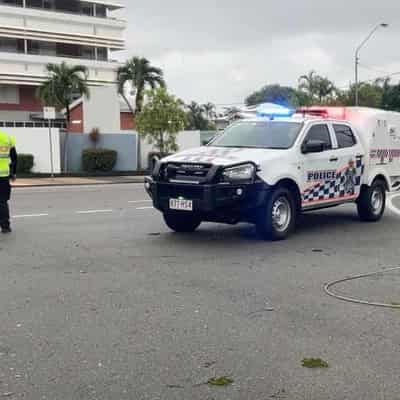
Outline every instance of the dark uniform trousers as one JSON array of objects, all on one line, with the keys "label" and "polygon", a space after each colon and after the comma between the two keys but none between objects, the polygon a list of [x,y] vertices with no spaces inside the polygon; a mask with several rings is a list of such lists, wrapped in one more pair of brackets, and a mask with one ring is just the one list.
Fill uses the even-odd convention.
[{"label": "dark uniform trousers", "polygon": [[10,226],[10,218],[8,202],[10,198],[11,190],[11,188],[9,178],[0,178],[0,227],[3,228],[9,228]]}]

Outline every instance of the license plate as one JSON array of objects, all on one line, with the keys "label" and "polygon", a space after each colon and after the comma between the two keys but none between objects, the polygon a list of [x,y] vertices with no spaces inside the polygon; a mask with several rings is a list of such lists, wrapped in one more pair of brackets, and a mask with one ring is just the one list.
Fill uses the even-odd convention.
[{"label": "license plate", "polygon": [[192,200],[176,199],[170,199],[169,204],[170,209],[172,210],[189,211],[193,211],[193,202]]}]

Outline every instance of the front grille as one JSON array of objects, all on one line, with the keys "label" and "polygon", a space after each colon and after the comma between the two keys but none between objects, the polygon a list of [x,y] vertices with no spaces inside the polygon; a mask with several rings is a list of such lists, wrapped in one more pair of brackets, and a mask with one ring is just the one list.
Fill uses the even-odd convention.
[{"label": "front grille", "polygon": [[163,185],[161,184],[158,189],[160,197],[169,198],[177,198],[182,197],[186,199],[191,200],[202,199],[203,195],[203,187],[201,186],[170,185],[166,184]]},{"label": "front grille", "polygon": [[207,178],[209,173],[212,166],[209,164],[201,164],[179,163],[169,163],[164,166],[160,172],[163,180],[171,182],[194,183],[200,183],[204,182]]}]

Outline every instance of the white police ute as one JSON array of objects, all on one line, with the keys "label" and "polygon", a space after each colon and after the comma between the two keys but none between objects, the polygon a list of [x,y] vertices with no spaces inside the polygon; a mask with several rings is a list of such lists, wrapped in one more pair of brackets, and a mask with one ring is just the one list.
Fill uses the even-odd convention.
[{"label": "white police ute", "polygon": [[299,213],[355,202],[361,221],[380,221],[385,209],[386,192],[400,189],[400,114],[367,108],[311,107],[292,112],[286,109],[261,110],[257,117],[238,121],[230,126],[206,146],[180,152],[158,161],[150,177],[145,179],[145,187],[152,199],[155,208],[161,211],[168,227],[177,232],[191,232],[196,230],[203,221],[233,224],[244,222],[254,223],[261,237],[276,240],[285,239],[295,228]]}]

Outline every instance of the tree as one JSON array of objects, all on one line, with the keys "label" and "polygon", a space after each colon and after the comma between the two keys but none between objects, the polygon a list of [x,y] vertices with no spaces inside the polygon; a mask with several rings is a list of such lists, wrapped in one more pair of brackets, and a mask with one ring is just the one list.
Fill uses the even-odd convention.
[{"label": "tree", "polygon": [[296,107],[303,104],[299,104],[299,99],[296,91],[293,87],[282,86],[278,84],[274,84],[270,85],[266,85],[259,90],[253,93],[247,97],[245,101],[248,106],[257,105],[263,103],[274,103],[282,105],[288,107]]},{"label": "tree", "polygon": [[392,85],[390,83],[390,79],[388,78],[380,81],[383,93],[382,94],[382,108],[389,110],[396,111],[400,111],[400,84]]},{"label": "tree", "polygon": [[313,70],[308,73],[308,74],[300,76],[299,80],[298,81],[299,85],[298,86],[299,90],[303,91],[308,94],[311,99],[316,97],[317,93],[317,78],[318,76],[314,70]]},{"label": "tree", "polygon": [[203,108],[204,112],[208,120],[211,121],[216,115],[216,111],[215,113],[216,108],[214,104],[210,102],[209,102],[205,104],[204,103]]},{"label": "tree", "polygon": [[[381,86],[375,82],[376,83],[372,83],[364,82],[359,84],[359,105],[364,107],[381,108],[383,101],[383,90]],[[341,104],[345,106],[354,106],[355,102],[355,86],[354,84],[350,86],[350,89],[339,94],[338,99]]]},{"label": "tree", "polygon": [[[118,91],[123,98],[132,114],[137,114],[142,111],[146,86],[150,86],[153,90],[158,87],[164,88],[166,86],[162,70],[151,65],[149,60],[145,58],[133,57],[117,70]],[[135,102],[136,108],[134,110],[132,105],[128,99],[125,92],[127,85],[134,87],[136,92],[135,97]]]},{"label": "tree", "polygon": [[325,77],[318,75],[315,71],[311,71],[306,75],[302,75],[299,79],[299,84],[298,89],[303,92],[307,94],[312,102],[317,102],[320,104],[328,104],[334,100],[337,92],[336,88],[332,81]]},{"label": "tree", "polygon": [[176,140],[177,134],[184,129],[186,116],[184,110],[181,108],[180,101],[173,96],[168,94],[165,88],[158,88],[147,92],[148,102],[138,116],[136,121],[138,132],[149,141],[149,143],[153,144],[162,156],[178,150]]},{"label": "tree", "polygon": [[186,129],[193,130],[199,130],[203,131],[205,130],[209,130],[209,122],[205,116],[205,111],[204,107],[193,101],[186,106],[187,112],[187,122]]},{"label": "tree", "polygon": [[56,107],[59,110],[66,109],[66,118],[69,125],[71,121],[70,106],[73,101],[82,96],[90,97],[90,93],[87,81],[88,75],[88,71],[86,67],[81,65],[69,66],[64,62],[60,64],[48,64],[46,68],[48,75],[47,79],[39,88],[37,94],[40,99],[47,105]]}]

